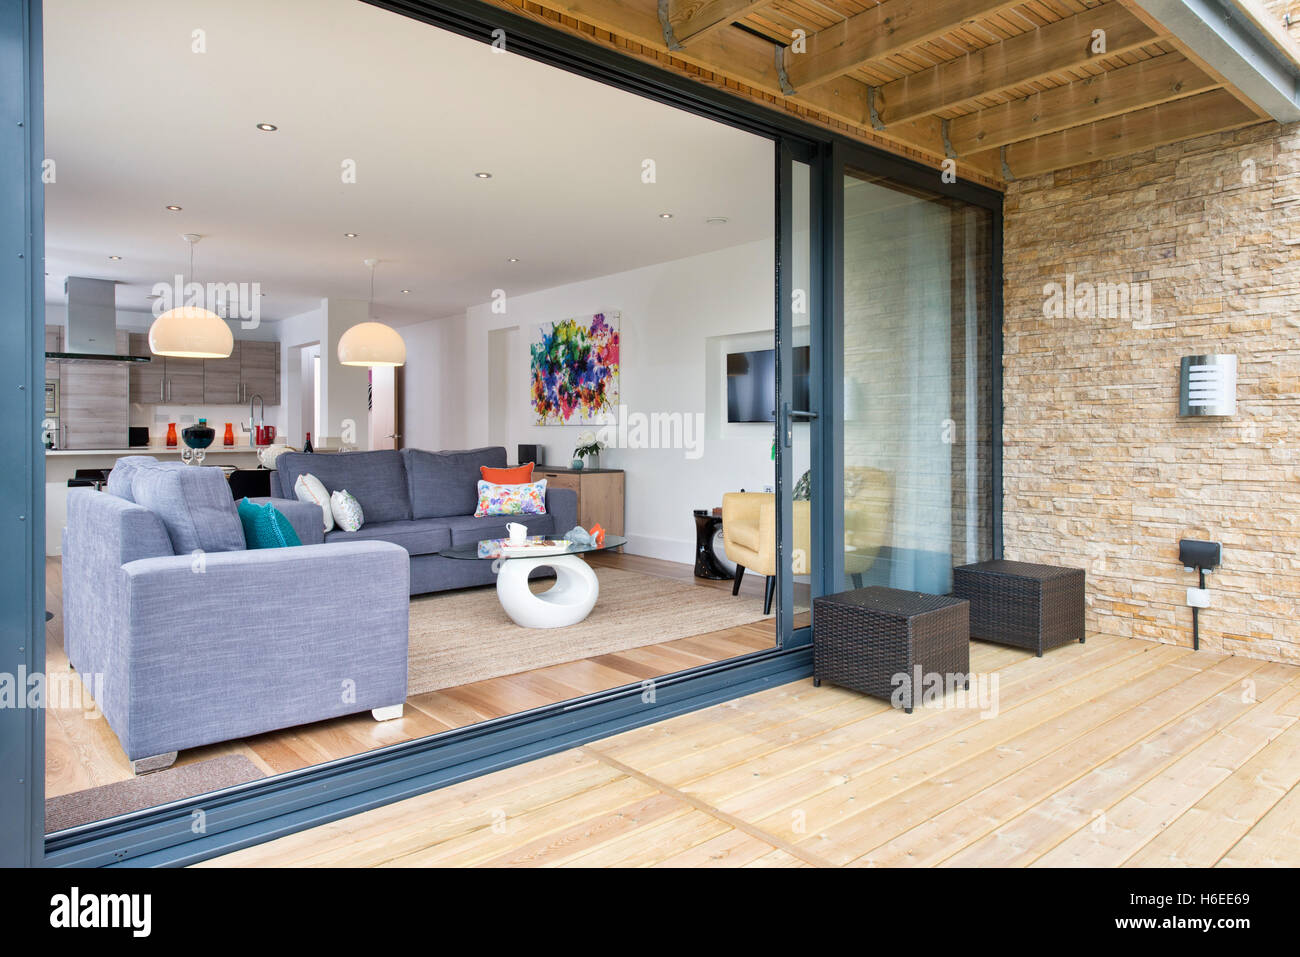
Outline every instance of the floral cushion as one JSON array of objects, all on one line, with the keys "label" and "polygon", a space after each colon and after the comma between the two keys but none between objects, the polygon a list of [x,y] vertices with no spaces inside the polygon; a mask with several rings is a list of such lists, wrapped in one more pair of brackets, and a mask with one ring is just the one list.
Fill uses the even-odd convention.
[{"label": "floral cushion", "polygon": [[528,514],[545,514],[546,479],[534,483],[507,485],[494,484],[484,480],[478,481],[478,502],[474,517]]},{"label": "floral cushion", "polygon": [[337,490],[330,497],[330,505],[333,518],[338,528],[347,532],[353,532],[360,529],[364,521],[364,517],[360,504],[354,496],[346,490]]}]

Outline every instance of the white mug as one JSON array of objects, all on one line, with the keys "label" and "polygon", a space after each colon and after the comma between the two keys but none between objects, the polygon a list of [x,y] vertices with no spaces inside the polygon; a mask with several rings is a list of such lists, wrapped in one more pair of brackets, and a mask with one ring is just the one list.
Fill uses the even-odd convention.
[{"label": "white mug", "polygon": [[509,538],[509,542],[514,545],[521,545],[526,542],[528,535],[528,527],[519,523],[508,523],[506,528]]}]

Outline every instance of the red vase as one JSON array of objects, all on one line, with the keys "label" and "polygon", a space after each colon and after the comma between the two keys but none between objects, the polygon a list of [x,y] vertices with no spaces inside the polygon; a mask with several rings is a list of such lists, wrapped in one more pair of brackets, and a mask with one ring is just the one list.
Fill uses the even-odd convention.
[{"label": "red vase", "polygon": [[225,426],[223,441],[223,446],[232,446],[235,444],[232,423],[227,422]]},{"label": "red vase", "polygon": [[178,443],[178,438],[175,423],[169,423],[166,438],[166,447],[171,448],[177,447]]}]

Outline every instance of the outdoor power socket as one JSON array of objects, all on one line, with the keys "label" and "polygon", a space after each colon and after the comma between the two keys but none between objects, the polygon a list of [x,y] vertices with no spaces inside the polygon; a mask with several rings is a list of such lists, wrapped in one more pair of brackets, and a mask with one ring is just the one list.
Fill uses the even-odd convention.
[{"label": "outdoor power socket", "polygon": [[1194,588],[1189,587],[1187,590],[1187,603],[1190,607],[1197,608],[1208,608],[1211,604],[1210,592],[1208,589]]}]

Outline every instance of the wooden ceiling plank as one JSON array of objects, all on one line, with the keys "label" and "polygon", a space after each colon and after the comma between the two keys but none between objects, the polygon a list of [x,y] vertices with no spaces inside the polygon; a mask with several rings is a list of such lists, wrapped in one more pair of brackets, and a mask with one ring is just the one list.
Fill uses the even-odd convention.
[{"label": "wooden ceiling plank", "polygon": [[1221,85],[1180,54],[1174,53],[1144,61],[1040,92],[1028,97],[952,119],[949,134],[952,149],[960,155],[966,155],[1205,92]]},{"label": "wooden ceiling plank", "polygon": [[741,20],[770,5],[772,0],[671,0],[669,8],[669,19],[675,39],[684,46],[689,45],[736,21]]},{"label": "wooden ceiling plank", "polygon": [[[1217,68],[1175,37],[1165,37],[1165,42],[1186,56],[1206,73],[1217,80],[1241,102],[1247,105],[1262,120],[1272,119],[1269,113],[1244,94],[1238,87],[1228,82],[1226,78]],[[1143,8],[1138,0],[1114,0],[1117,4],[1130,11],[1132,15],[1162,33],[1164,29],[1152,15]]]},{"label": "wooden ceiling plank", "polygon": [[[1154,147],[1258,123],[1258,116],[1227,89],[1220,89],[1012,144],[1005,148],[1007,166],[1014,177],[1019,179],[1073,166],[1135,153]],[[991,150],[975,158],[1000,156],[1000,150]]]},{"label": "wooden ceiling plank", "polygon": [[[1066,18],[916,74],[892,82],[880,88],[879,113],[886,126],[929,115],[982,95],[1012,88],[1083,65],[1092,60],[1112,56],[1160,40],[1155,29],[1134,16],[1119,4],[1112,3]],[[1092,54],[1094,30],[1105,30],[1106,54]]]},{"label": "wooden ceiling plank", "polygon": [[[749,33],[731,27],[713,32],[681,50],[668,51],[656,13],[620,0],[547,0],[548,6],[576,19],[623,36],[702,68],[720,73],[747,85],[856,126],[871,129],[868,85],[845,76],[797,95],[783,94],[775,65],[775,44]],[[896,131],[880,130],[877,135],[904,148],[929,154],[939,163],[946,156],[938,121],[909,124]],[[969,161],[971,168],[990,178],[998,178],[997,163]]]},{"label": "wooden ceiling plank", "polygon": [[920,45],[971,22],[1017,5],[1024,0],[946,0],[942,3],[922,3],[915,0],[885,0],[880,4],[831,27],[808,35],[801,53],[794,45],[785,52],[785,68],[791,86],[796,90],[803,90],[851,72],[861,65]]}]

